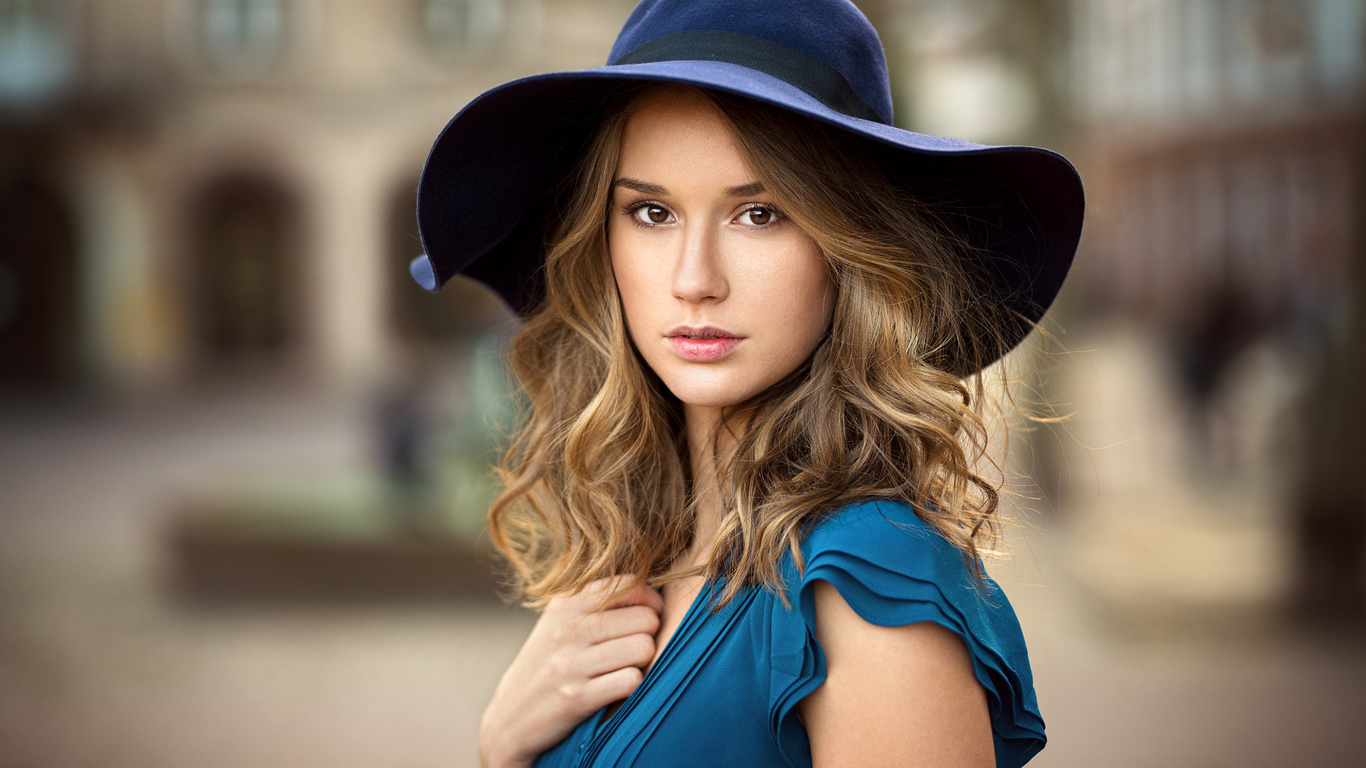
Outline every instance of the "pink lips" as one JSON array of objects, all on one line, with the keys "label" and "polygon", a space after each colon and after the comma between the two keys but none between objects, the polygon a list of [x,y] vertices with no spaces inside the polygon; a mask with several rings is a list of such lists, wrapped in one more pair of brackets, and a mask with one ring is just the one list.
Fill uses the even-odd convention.
[{"label": "pink lips", "polygon": [[716,362],[728,356],[744,339],[721,329],[710,326],[697,327],[687,326],[679,326],[669,331],[666,336],[671,347],[678,356],[690,362]]}]

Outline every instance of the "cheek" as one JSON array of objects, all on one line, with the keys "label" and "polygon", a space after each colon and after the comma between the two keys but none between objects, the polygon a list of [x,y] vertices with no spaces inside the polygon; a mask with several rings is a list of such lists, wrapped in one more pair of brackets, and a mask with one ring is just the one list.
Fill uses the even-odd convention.
[{"label": "cheek", "polygon": [[799,261],[796,268],[789,270],[775,283],[782,285],[781,294],[787,298],[785,305],[787,318],[799,342],[805,347],[814,347],[828,325],[833,312],[834,298],[834,287],[830,279],[824,258],[812,245]]},{"label": "cheek", "polygon": [[623,309],[628,333],[631,333],[644,322],[643,312],[649,307],[649,277],[641,267],[642,261],[631,244],[629,236],[622,236],[609,229],[608,245],[609,249],[609,262]]},{"label": "cheek", "polygon": [[613,278],[616,284],[618,293],[624,306],[629,306],[630,300],[634,293],[629,260],[625,258],[627,250],[616,228],[609,225],[608,232],[608,256]]}]

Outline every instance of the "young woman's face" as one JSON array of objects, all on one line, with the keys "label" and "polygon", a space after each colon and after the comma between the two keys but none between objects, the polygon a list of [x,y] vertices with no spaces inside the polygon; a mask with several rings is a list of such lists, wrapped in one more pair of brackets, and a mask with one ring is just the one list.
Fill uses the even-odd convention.
[{"label": "young woman's face", "polygon": [[834,293],[823,255],[814,240],[783,215],[756,179],[721,117],[699,96],[667,92],[648,98],[625,124],[608,219],[609,250],[630,336],[645,360],[675,396],[690,406],[715,407],[734,405],[753,397],[787,376],[813,352],[830,322]]}]

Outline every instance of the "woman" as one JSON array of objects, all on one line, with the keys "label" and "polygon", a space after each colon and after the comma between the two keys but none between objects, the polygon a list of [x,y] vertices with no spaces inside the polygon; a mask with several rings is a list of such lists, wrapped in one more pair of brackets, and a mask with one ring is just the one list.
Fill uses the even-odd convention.
[{"label": "woman", "polygon": [[527,318],[508,355],[525,396],[523,424],[505,460],[506,490],[490,512],[490,532],[528,602],[544,612],[484,713],[480,747],[485,765],[1022,765],[1045,741],[1020,630],[1002,592],[981,572],[980,551],[995,531],[996,488],[972,468],[986,444],[979,371],[1024,337],[1059,289],[1081,232],[1081,185],[1066,160],[1040,149],[984,147],[892,129],[884,61],[875,33],[853,6],[839,0],[801,0],[778,14],[746,13],[716,0],[645,0],[629,18],[605,68],[527,78],[487,92],[454,118],[432,149],[419,190],[419,219],[427,255],[413,264],[414,276],[432,290],[458,271],[490,284]]}]

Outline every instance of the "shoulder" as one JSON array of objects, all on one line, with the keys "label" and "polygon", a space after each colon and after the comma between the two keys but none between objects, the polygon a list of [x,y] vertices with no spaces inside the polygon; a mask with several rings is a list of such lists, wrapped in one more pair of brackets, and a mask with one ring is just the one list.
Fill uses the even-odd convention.
[{"label": "shoulder", "polygon": [[[985,766],[994,764],[994,744],[985,691],[975,678],[973,665],[963,639],[937,622],[925,621],[899,626],[878,626],[862,619],[830,584],[818,581],[815,588],[815,637],[826,657],[827,680],[800,703],[815,765]],[[867,701],[878,701],[878,707],[865,707]]]},{"label": "shoulder", "polygon": [[[831,512],[809,530],[801,546],[803,565],[787,562],[785,589],[792,610],[781,623],[788,627],[774,651],[790,658],[794,676],[780,712],[786,712],[825,680],[825,655],[816,633],[817,612],[840,602],[869,625],[890,628],[929,623],[953,634],[966,651],[973,676],[985,691],[999,765],[1021,765],[1044,745],[1044,733],[1022,630],[1006,596],[990,577],[978,583],[960,551],[904,502],[877,501],[851,505]],[[931,629],[932,640],[948,637]],[[841,597],[836,603],[828,586]]]},{"label": "shoulder", "polygon": [[902,612],[906,598],[926,598],[950,603],[994,601],[1000,592],[989,579],[980,585],[971,572],[961,550],[943,537],[932,525],[921,518],[907,502],[875,501],[846,506],[827,515],[809,531],[802,545],[803,569],[791,585],[802,599],[810,601],[810,585],[819,580],[830,582],[862,617],[872,623],[887,626],[910,623],[895,615]]},{"label": "shoulder", "polygon": [[921,518],[909,503],[902,501],[868,501],[846,506],[828,513],[813,526],[804,540],[803,553],[819,553],[847,546],[877,549],[879,544],[889,547],[911,547],[925,554],[938,553],[942,550],[957,550],[937,532],[932,525]]}]

